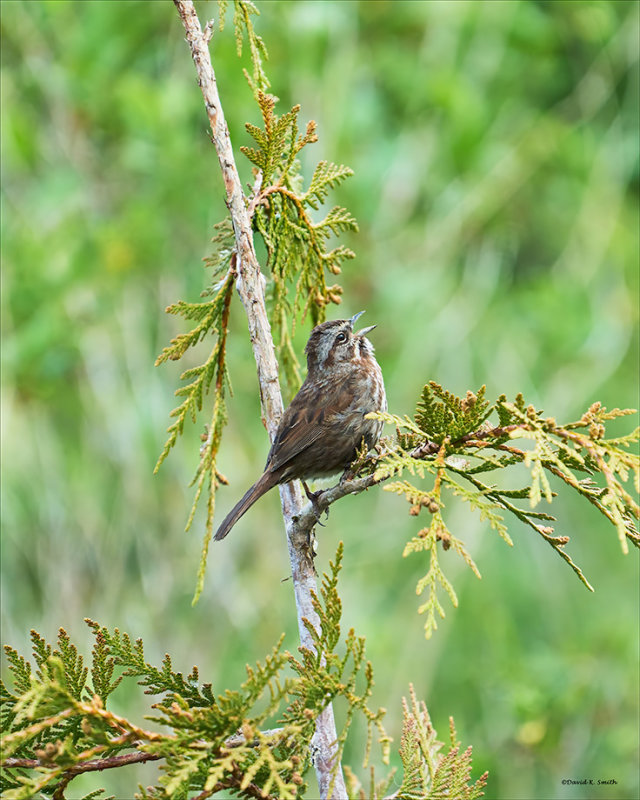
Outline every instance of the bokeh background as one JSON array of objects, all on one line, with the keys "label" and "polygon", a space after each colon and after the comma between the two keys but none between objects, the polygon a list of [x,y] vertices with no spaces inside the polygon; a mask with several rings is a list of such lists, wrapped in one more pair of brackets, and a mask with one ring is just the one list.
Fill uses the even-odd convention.
[{"label": "bokeh background", "polygon": [[[196,300],[209,279],[201,264],[216,222],[225,215],[224,193],[192,64],[173,4],[157,2],[2,2],[2,640],[26,651],[31,626],[50,638],[63,625],[89,654],[87,616],[145,638],[148,659],[158,663],[166,651],[184,671],[194,663],[219,692],[244,680],[244,663],[263,658],[283,630],[290,650],[298,643],[277,492],[265,497],[210,554],[204,595],[190,607],[204,525],[200,512],[189,535],[182,532],[193,494],[187,486],[197,465],[201,424],[191,427],[156,477],[152,476],[183,367],[201,362],[202,349],[184,363],[154,368],[155,355],[182,327],[163,308],[177,299]],[[458,394],[486,383],[489,397],[522,391],[528,401],[567,422],[596,400],[620,407],[638,406],[638,3],[591,0],[486,2],[341,2],[288,0],[262,3],[256,25],[270,52],[268,73],[283,112],[299,101],[302,121],[316,119],[321,140],[304,152],[305,175],[323,158],[351,165],[357,174],[329,199],[353,211],[362,230],[348,242],[358,255],[343,271],[344,301],[334,317],[366,309],[393,412],[412,413],[421,385],[432,378]],[[546,544],[518,523],[512,527],[513,549],[456,503],[447,510],[451,528],[467,542],[484,577],[479,581],[449,552],[441,557],[461,599],[429,642],[424,640],[413,587],[427,566],[420,558],[401,559],[403,545],[419,525],[401,500],[379,490],[337,504],[320,536],[318,568],[323,571],[341,538],[346,542],[341,584],[345,625],[364,635],[377,680],[372,704],[388,708],[387,728],[399,740],[402,696],[412,681],[444,738],[453,714],[463,743],[474,745],[475,775],[489,768],[488,798],[629,798],[638,796],[638,567],[635,553],[623,557],[615,533],[597,512],[560,489],[555,506],[559,531],[572,537],[568,548],[597,589],[592,596]],[[260,421],[256,376],[242,306],[234,303],[229,365],[235,392],[219,464],[232,483],[218,494],[219,519],[259,473],[269,446]],[[249,143],[243,122],[260,120],[237,59],[230,20],[212,41],[214,65],[243,180],[252,176],[237,147]],[[86,779],[77,792],[101,785],[123,799],[155,774],[152,766]],[[140,718],[147,706],[125,689],[114,696],[119,711]],[[357,729],[344,759],[359,770],[364,731]],[[202,3],[201,20],[217,15],[217,6]],[[585,778],[596,786],[565,786],[562,780]],[[309,329],[299,325],[296,342],[301,352]],[[621,434],[632,427],[628,419],[612,428]]]}]

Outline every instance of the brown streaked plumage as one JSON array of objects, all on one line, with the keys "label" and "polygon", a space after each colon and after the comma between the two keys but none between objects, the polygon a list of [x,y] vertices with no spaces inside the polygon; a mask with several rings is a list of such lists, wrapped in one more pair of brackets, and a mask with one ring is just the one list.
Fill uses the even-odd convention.
[{"label": "brown streaked plumage", "polygon": [[353,326],[361,312],[349,319],[328,321],[313,329],[306,346],[308,374],[301,388],[284,413],[271,447],[263,475],[247,492],[222,522],[215,536],[216,541],[224,538],[238,520],[258,498],[276,485],[294,480],[328,476],[346,469],[353,460],[363,440],[370,450],[376,443],[382,430],[382,421],[364,419],[369,412],[387,410],[383,378],[371,343],[365,337],[376,325],[371,326],[354,333]]}]

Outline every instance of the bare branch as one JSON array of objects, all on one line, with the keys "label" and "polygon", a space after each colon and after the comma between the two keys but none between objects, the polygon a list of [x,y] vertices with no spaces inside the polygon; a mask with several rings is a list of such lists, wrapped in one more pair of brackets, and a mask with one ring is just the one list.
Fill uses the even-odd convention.
[{"label": "bare branch", "polygon": [[[473,440],[479,440],[500,438],[523,426],[515,425],[502,426],[494,427],[490,429],[482,429],[475,431],[469,433],[452,442],[451,446],[458,446],[469,443]],[[441,444],[427,439],[424,443],[415,448],[410,455],[414,458],[420,458],[437,453],[440,448]]]},{"label": "bare branch", "polygon": [[318,522],[318,513],[325,511],[333,503],[349,494],[359,494],[379,482],[372,474],[368,475],[348,480],[341,480],[337,485],[317,494],[315,507],[310,503],[304,506],[300,514],[295,518],[293,529],[295,538],[308,543],[309,534],[314,525]]}]

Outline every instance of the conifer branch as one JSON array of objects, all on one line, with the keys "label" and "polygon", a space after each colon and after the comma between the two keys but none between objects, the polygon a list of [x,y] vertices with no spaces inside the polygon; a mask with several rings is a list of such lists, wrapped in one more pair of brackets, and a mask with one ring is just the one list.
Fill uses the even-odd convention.
[{"label": "conifer branch", "polygon": [[366,490],[380,481],[372,474],[342,480],[336,485],[317,494],[314,504],[308,503],[296,517],[294,524],[295,535],[303,541],[308,541],[312,529],[318,522],[318,514],[327,510],[331,505],[349,494],[356,495]]},{"label": "conifer branch", "polygon": [[[623,437],[605,438],[606,421],[635,413],[632,409],[607,411],[600,403],[594,403],[579,420],[562,425],[538,411],[519,395],[510,403],[503,394],[491,405],[484,397],[485,387],[460,399],[433,381],[424,387],[413,419],[386,413],[375,415],[396,426],[396,439],[378,459],[373,481],[381,482],[405,472],[420,479],[433,479],[432,488],[423,489],[406,480],[394,481],[384,488],[404,497],[410,505],[409,514],[417,517],[424,507],[433,517],[407,544],[404,554],[427,552],[430,560],[428,573],[418,581],[417,593],[429,588],[428,601],[418,610],[426,615],[425,634],[428,638],[436,627],[435,610],[441,617],[445,613],[436,593],[439,585],[457,606],[456,594],[438,566],[437,542],[446,550],[452,546],[479,578],[479,571],[460,541],[448,530],[443,511],[446,505],[442,492],[444,488],[470,505],[507,543],[512,544],[504,518],[507,514],[525,524],[543,538],[571,568],[590,591],[594,589],[565,549],[570,537],[554,535],[552,515],[536,509],[543,499],[550,503],[555,496],[548,475],[558,478],[594,505],[616,529],[623,553],[628,553],[628,542],[640,547],[640,538],[635,521],[640,517],[640,506],[623,485],[635,474],[636,486],[640,477],[640,460],[629,448],[638,441],[638,429]],[[484,474],[517,464],[530,468],[530,485],[507,490],[484,480]],[[497,426],[487,422],[492,413],[498,416]],[[515,504],[515,500],[529,500],[529,508]],[[522,439],[525,447],[515,447],[511,442]],[[604,487],[593,480],[599,475]],[[587,475],[578,479],[578,471]]]},{"label": "conifer branch", "polygon": [[[228,206],[234,231],[237,257],[237,290],[246,311],[250,338],[257,367],[264,420],[271,441],[274,436],[283,411],[283,405],[278,376],[278,368],[265,303],[261,272],[254,249],[251,222],[218,92],[206,38],[191,0],[174,0],[184,27],[209,119],[212,137],[225,184]],[[299,538],[294,535],[294,517],[300,514],[303,502],[298,482],[280,486],[281,505],[286,527],[301,642],[303,646],[313,648],[312,638],[302,619],[308,619],[314,627],[319,622],[313,604],[313,595],[316,589],[315,573]],[[313,744],[316,751],[315,767],[322,798],[329,797],[329,788],[333,785],[333,797],[346,797],[346,791],[341,771],[334,763],[337,737],[332,709],[330,704],[317,718]],[[254,69],[259,66],[254,54]]]},{"label": "conifer branch", "polygon": [[[335,743],[339,755],[332,759],[331,781],[340,779],[340,759],[352,717],[362,716],[369,731],[364,755],[367,760],[375,731],[387,765],[390,740],[382,724],[385,709],[369,707],[374,670],[365,658],[364,639],[351,630],[341,636],[342,606],[337,587],[343,549],[341,542],[329,573],[324,575],[319,594],[311,597],[318,623],[303,619],[312,646],[299,648],[299,658],[281,650],[284,635],[264,660],[246,668],[247,677],[240,687],[215,694],[210,683],[201,683],[195,665],[187,676],[175,671],[168,653],[159,667],[146,661],[143,642],[118,629],[110,630],[87,618],[95,641],[89,666],[61,628],[55,646],[32,630],[34,670],[30,661],[11,647],[5,647],[14,687],[12,691],[0,680],[0,726],[2,737],[0,791],[7,800],[29,800],[41,793],[61,800],[69,783],[78,775],[150,760],[164,760],[160,783],[137,795],[142,800],[187,796],[189,791],[200,791],[203,798],[211,791],[229,790],[236,796],[293,800],[304,795],[305,775],[317,752],[311,742],[316,720],[334,698],[346,706],[345,723]],[[145,718],[164,730],[151,730],[110,711],[111,696],[123,681],[136,680],[148,695],[162,696],[152,707],[156,714]],[[265,730],[266,721],[278,718],[281,727]]]},{"label": "conifer branch", "polygon": [[[594,505],[616,529],[623,553],[628,553],[628,542],[640,548],[640,535],[635,522],[640,516],[640,506],[623,485],[635,474],[636,487],[640,480],[640,459],[628,449],[638,441],[639,429],[619,438],[605,438],[607,420],[636,413],[631,409],[607,411],[600,403],[594,403],[579,420],[562,425],[525,404],[520,394],[512,404],[503,395],[492,405],[484,397],[485,387],[460,399],[433,381],[424,387],[413,419],[383,413],[372,415],[396,426],[396,439],[383,438],[377,455],[368,458],[362,453],[338,485],[316,495],[313,503],[306,506],[296,520],[296,532],[299,539],[309,542],[320,513],[347,494],[357,494],[406,471],[412,476],[433,478],[433,485],[425,490],[407,480],[393,480],[384,489],[404,497],[410,505],[409,514],[417,517],[424,508],[433,516],[406,544],[403,555],[428,553],[429,569],[415,587],[418,594],[428,589],[427,600],[418,610],[426,615],[425,634],[428,638],[437,627],[437,617],[445,614],[437,593],[443,589],[455,607],[458,603],[456,593],[438,563],[438,544],[459,554],[479,579],[480,571],[460,540],[451,533],[442,512],[445,508],[444,489],[470,505],[508,545],[513,545],[504,516],[510,516],[525,524],[551,546],[590,591],[595,589],[565,549],[570,537],[556,534],[549,523],[555,518],[544,511],[534,510],[544,497],[550,503],[555,496],[546,473],[562,481]],[[531,485],[507,490],[479,479],[484,474],[518,464],[530,467]],[[514,438],[533,443],[533,448],[513,446]],[[487,418],[496,413],[499,425],[490,425]],[[529,508],[523,508],[513,501],[529,499]],[[593,478],[599,475],[605,486],[599,486]],[[577,471],[587,474],[579,480]]]},{"label": "conifer branch", "polygon": [[[86,761],[67,768],[64,773],[69,777],[69,782],[73,777],[87,772],[102,771],[138,763],[145,763],[149,761],[160,760],[162,756],[141,751],[133,752]],[[32,769],[47,768],[51,763],[44,759],[30,758],[19,758],[12,757],[2,760],[1,766],[6,769]],[[136,746],[137,742],[133,742],[131,746]]]},{"label": "conifer branch", "polygon": [[[137,763],[145,763],[149,761],[160,760],[165,756],[137,750],[136,751],[82,762],[67,768],[65,773],[70,779],[82,773],[106,770]],[[49,768],[51,764],[50,760],[41,758],[31,758],[9,757],[0,762],[1,766],[6,769],[28,769]],[[225,740],[224,747],[228,749],[236,747],[257,745],[256,741],[248,741],[241,732]],[[276,737],[282,729],[262,730],[263,737]],[[111,740],[110,745],[114,747],[121,743],[126,743],[127,735],[119,738],[123,741]],[[143,744],[143,740],[128,741],[128,746],[136,748]],[[221,786],[216,791],[225,787]]]}]

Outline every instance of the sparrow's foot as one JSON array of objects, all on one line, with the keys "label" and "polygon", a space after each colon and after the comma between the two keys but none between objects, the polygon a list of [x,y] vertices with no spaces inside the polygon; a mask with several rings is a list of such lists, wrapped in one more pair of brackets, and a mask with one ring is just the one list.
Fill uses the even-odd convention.
[{"label": "sparrow's foot", "polygon": [[[324,527],[324,523],[320,522],[320,518],[323,512],[319,505],[319,499],[323,493],[323,489],[316,492],[311,491],[303,479],[302,483],[305,493],[311,504],[316,518],[317,523]],[[329,511],[327,507],[326,512],[328,517]]]},{"label": "sparrow's foot", "polygon": [[349,466],[342,474],[339,481],[338,485],[342,486],[347,480],[353,480],[354,474],[352,470]]}]

